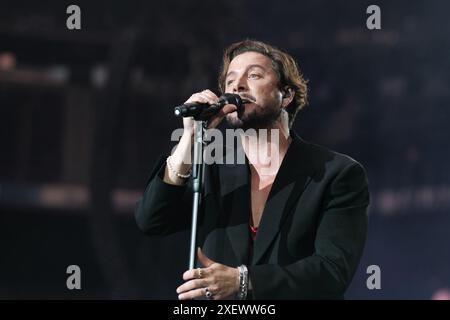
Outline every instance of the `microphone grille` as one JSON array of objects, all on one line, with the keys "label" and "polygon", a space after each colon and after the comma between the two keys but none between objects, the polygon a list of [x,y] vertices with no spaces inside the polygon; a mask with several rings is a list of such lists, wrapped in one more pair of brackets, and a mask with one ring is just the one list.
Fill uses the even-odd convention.
[{"label": "microphone grille", "polygon": [[224,104],[232,104],[239,108],[242,106],[242,100],[240,96],[236,94],[226,93],[222,95],[221,100],[222,100],[226,103]]}]

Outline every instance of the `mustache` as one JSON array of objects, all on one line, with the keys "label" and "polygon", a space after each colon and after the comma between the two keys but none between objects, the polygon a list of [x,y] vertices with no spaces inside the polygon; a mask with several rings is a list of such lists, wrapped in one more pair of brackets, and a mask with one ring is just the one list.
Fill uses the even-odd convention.
[{"label": "mustache", "polygon": [[248,94],[239,94],[239,95],[241,98],[244,104],[247,103],[251,102],[255,102],[257,100],[254,97]]}]

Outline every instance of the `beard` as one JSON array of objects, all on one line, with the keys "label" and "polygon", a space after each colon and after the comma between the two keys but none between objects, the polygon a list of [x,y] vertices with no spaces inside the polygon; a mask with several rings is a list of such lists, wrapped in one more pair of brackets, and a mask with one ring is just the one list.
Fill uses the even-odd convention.
[{"label": "beard", "polygon": [[281,111],[282,109],[274,103],[273,105],[268,105],[264,108],[254,103],[255,107],[251,110],[246,112],[245,105],[239,110],[235,112],[238,114],[228,114],[226,117],[227,122],[232,128],[237,129],[239,128],[244,130],[251,129],[265,129],[272,128],[274,125],[280,118]]}]

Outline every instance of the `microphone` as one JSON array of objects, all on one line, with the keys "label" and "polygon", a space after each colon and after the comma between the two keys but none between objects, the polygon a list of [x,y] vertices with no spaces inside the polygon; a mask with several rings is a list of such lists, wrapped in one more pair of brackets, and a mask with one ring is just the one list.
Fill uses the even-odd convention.
[{"label": "microphone", "polygon": [[219,112],[223,106],[229,104],[233,104],[239,109],[242,105],[242,100],[240,96],[236,94],[224,93],[219,99],[218,103],[213,104],[203,103],[187,103],[180,106],[175,107],[174,112],[175,116],[180,117],[193,117],[199,120],[206,120],[210,117]]}]

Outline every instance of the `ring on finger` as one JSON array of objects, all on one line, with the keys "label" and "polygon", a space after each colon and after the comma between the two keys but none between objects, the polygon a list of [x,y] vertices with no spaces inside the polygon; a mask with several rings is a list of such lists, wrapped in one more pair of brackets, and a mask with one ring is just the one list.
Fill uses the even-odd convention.
[{"label": "ring on finger", "polygon": [[205,290],[205,297],[206,299],[211,300],[213,296],[212,292],[210,291],[208,287],[206,287]]}]

